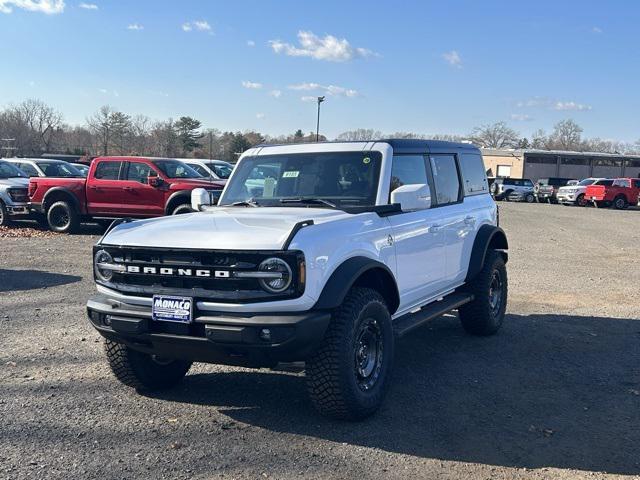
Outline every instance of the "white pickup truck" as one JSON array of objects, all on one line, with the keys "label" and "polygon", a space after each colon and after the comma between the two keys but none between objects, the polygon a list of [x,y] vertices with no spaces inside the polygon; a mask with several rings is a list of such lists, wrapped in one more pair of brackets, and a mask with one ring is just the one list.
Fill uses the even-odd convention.
[{"label": "white pickup truck", "polygon": [[[134,388],[151,390],[171,387],[183,378],[194,361],[254,367],[275,367],[279,362],[304,362],[310,399],[319,411],[334,418],[361,419],[377,411],[390,381],[396,338],[449,311],[457,310],[464,330],[477,335],[495,334],[503,322],[507,300],[507,238],[498,225],[498,210],[489,193],[481,153],[473,145],[423,140],[384,140],[255,147],[243,153],[216,206],[209,204],[207,191],[195,190],[191,196],[196,213],[148,220],[115,222],[94,248],[94,270],[98,293],[89,299],[87,306],[90,322],[105,337],[107,358],[118,380]],[[258,186],[252,179],[256,170],[272,172]]]}]

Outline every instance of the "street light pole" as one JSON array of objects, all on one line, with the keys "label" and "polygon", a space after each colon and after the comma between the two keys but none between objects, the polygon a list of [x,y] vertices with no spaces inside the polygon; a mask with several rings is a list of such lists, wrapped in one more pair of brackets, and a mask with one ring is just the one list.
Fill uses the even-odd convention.
[{"label": "street light pole", "polygon": [[325,100],[325,96],[318,96],[317,99],[317,123],[316,138],[316,142],[319,142],[319,133],[320,113],[320,104]]}]

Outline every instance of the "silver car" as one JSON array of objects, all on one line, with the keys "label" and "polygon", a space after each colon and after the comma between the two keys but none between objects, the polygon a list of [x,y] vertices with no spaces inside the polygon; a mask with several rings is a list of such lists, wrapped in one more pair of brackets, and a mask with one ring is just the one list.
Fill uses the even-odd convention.
[{"label": "silver car", "polygon": [[6,226],[10,224],[14,218],[24,217],[29,215],[28,204],[28,188],[29,180],[28,176],[14,165],[6,161],[0,160],[0,226]]}]

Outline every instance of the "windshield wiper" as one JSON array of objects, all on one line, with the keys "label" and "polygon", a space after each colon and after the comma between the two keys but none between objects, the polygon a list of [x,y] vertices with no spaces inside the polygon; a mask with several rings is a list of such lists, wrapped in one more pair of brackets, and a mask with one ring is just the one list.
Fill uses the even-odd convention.
[{"label": "windshield wiper", "polygon": [[252,198],[246,200],[234,202],[229,205],[234,206],[238,206],[255,207],[259,207],[260,205]]},{"label": "windshield wiper", "polygon": [[290,203],[313,204],[320,204],[328,206],[332,208],[338,208],[336,204],[327,200],[321,198],[311,197],[299,197],[295,198],[284,198],[280,199],[280,203]]}]

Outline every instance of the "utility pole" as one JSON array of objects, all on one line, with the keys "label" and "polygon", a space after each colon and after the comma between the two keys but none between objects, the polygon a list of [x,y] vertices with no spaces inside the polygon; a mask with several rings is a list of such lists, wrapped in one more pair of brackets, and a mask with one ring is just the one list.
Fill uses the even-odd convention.
[{"label": "utility pole", "polygon": [[325,100],[325,96],[318,96],[317,99],[317,122],[316,139],[316,143],[319,142],[319,134],[320,114],[320,104]]},{"label": "utility pole", "polygon": [[212,151],[213,147],[213,135],[211,131],[209,131],[209,158],[210,160],[213,159]]},{"label": "utility pole", "polygon": [[7,153],[1,156],[9,158],[9,154],[13,151],[17,150],[17,147],[13,146],[13,142],[15,142],[15,138],[2,138],[4,139],[0,139],[3,143],[3,145],[0,149],[1,150]]}]

